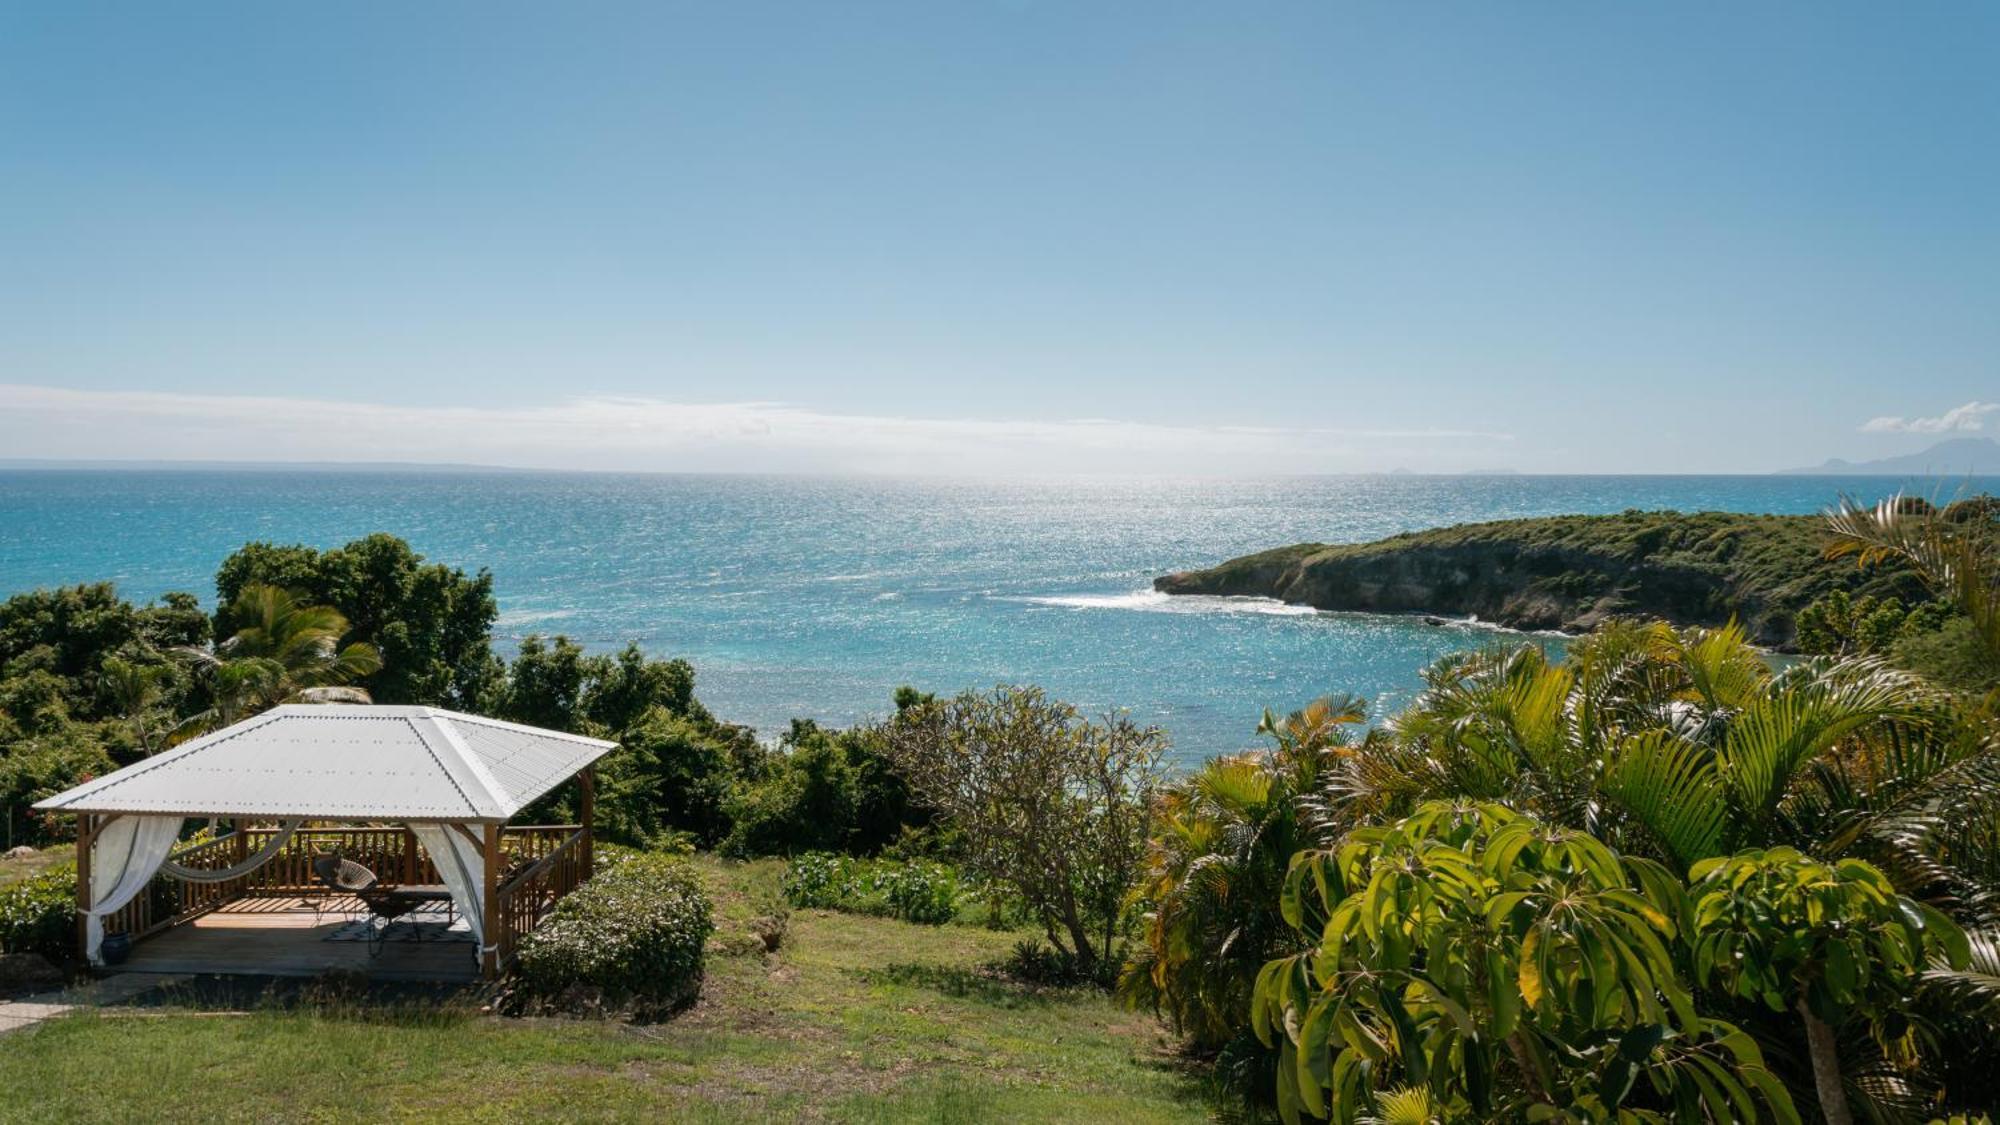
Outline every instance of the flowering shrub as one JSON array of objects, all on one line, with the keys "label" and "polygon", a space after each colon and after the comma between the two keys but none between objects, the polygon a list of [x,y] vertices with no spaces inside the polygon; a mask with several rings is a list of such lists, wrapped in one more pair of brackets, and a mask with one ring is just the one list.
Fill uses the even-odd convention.
[{"label": "flowering shrub", "polygon": [[713,930],[710,903],[693,868],[673,857],[647,853],[617,852],[599,864],[597,877],[565,898],[521,945],[516,968],[516,999],[527,1005],[568,1009],[629,1008],[642,1015],[670,1010],[694,998],[702,978],[703,947]]},{"label": "flowering shrub", "polygon": [[960,885],[956,872],[946,865],[924,860],[868,860],[817,852],[804,854],[791,862],[782,884],[786,900],[795,907],[827,909],[898,918],[922,924],[939,925],[952,921],[959,911]]}]

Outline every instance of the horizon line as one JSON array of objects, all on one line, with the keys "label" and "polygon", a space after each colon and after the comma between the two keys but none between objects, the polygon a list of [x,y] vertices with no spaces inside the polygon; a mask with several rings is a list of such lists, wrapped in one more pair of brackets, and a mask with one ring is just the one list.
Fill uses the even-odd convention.
[{"label": "horizon line", "polygon": [[1126,479],[1295,479],[1361,477],[1473,478],[1490,477],[1553,478],[1578,477],[1662,478],[1823,476],[1874,479],[2000,479],[2000,473],[1966,472],[1846,472],[1822,467],[1755,472],[1731,471],[1660,472],[1571,470],[1565,471],[1527,471],[1504,468],[1455,471],[1391,469],[1280,473],[1247,473],[1074,471],[1052,473],[875,471],[868,470],[616,469],[529,466],[442,461],[366,460],[286,460],[207,458],[0,458],[0,471],[197,472],[335,472],[458,475],[538,475],[700,477],[1007,480]]}]

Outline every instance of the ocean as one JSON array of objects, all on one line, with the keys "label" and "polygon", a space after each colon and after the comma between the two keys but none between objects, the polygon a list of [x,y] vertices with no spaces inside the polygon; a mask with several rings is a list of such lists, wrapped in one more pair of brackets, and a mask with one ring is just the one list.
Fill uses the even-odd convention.
[{"label": "ocean", "polygon": [[135,600],[186,590],[212,603],[214,570],[228,552],[250,539],[331,547],[375,530],[401,535],[432,560],[494,573],[500,613],[495,642],[508,653],[525,634],[563,634],[597,651],[637,641],[650,653],[692,660],[700,698],[719,716],[776,736],[796,716],[840,725],[887,712],[898,684],[944,693],[1003,682],[1038,684],[1094,713],[1118,707],[1169,730],[1180,763],[1255,744],[1258,716],[1338,691],[1366,696],[1381,714],[1411,697],[1424,664],[1452,650],[1492,642],[1495,634],[1472,624],[1432,625],[1415,618],[1323,613],[1257,600],[1166,597],[1149,592],[1154,576],[1296,541],[1357,541],[1463,521],[1646,508],[1811,514],[1846,494],[1872,500],[1907,483],[1889,478],[1661,476],[1371,476],[1246,479],[967,480],[457,472],[0,470],[0,596],[51,585],[110,579]]}]

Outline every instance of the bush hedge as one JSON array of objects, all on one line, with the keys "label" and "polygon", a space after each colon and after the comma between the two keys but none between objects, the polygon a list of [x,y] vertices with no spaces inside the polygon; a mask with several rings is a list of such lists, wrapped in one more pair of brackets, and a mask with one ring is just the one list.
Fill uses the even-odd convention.
[{"label": "bush hedge", "polygon": [[695,997],[702,978],[704,946],[713,929],[711,905],[694,870],[682,860],[659,854],[617,851],[608,854],[593,880],[563,899],[544,922],[522,942],[515,970],[515,997],[519,1005],[564,1010],[626,1009],[642,1015],[671,1011]]},{"label": "bush hedge", "polygon": [[75,943],[76,873],[73,867],[65,866],[49,870],[0,889],[0,953],[39,953],[59,962],[71,956]]},{"label": "bush hedge", "polygon": [[924,860],[870,860],[815,851],[792,860],[783,882],[785,898],[795,907],[837,910],[897,918],[923,924],[940,925],[956,919],[960,903],[960,881],[955,871],[946,865]]}]

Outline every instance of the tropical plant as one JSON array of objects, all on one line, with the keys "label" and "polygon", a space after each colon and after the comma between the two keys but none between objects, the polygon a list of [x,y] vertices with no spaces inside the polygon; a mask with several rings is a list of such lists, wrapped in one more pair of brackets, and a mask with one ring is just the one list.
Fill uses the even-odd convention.
[{"label": "tropical plant", "polygon": [[1736,627],[1682,629],[1614,624],[1574,644],[1560,662],[1532,644],[1449,658],[1427,671],[1427,691],[1388,724],[1396,744],[1371,741],[1335,772],[1329,800],[1358,804],[1375,821],[1401,814],[1423,799],[1468,797],[1494,800],[1554,823],[1591,832],[1627,853],[1653,855],[1683,870],[1698,860],[1747,847],[1786,844],[1825,858],[1858,855],[1891,870],[1907,893],[1936,892],[1938,811],[1951,801],[2000,802],[2000,789],[1980,780],[1995,767],[1979,721],[1918,678],[1875,658],[1809,659],[1774,671]]},{"label": "tropical plant", "polygon": [[1826,519],[1833,538],[1826,551],[1827,558],[1855,557],[1863,567],[1890,562],[1910,567],[1934,596],[1956,608],[1970,623],[1972,632],[1989,668],[2000,667],[2000,536],[1996,535],[1996,514],[2000,510],[1991,497],[1978,497],[1941,510],[1898,493],[1870,507],[1844,496]]},{"label": "tropical plant", "polygon": [[1788,1092],[1766,1066],[1756,1041],[1729,1023],[1699,1014],[1677,958],[1685,905],[1682,883],[1659,863],[1619,855],[1586,833],[1550,826],[1493,803],[1430,802],[1394,825],[1354,830],[1335,848],[1301,853],[1292,863],[1281,902],[1285,917],[1313,946],[1267,965],[1256,981],[1252,1028],[1279,1051],[1278,1104],[1284,1118],[1407,1119],[1420,1105],[1431,1118],[1490,1120],[1798,1120]]},{"label": "tropical plant", "polygon": [[812,851],[790,861],[781,883],[784,901],[793,906],[893,917],[920,924],[940,925],[953,921],[958,915],[960,884],[955,870],[934,861],[870,859]]},{"label": "tropical plant", "polygon": [[1788,847],[1706,859],[1692,867],[1694,971],[1697,980],[1778,1012],[1795,1011],[1804,1028],[1820,1108],[1829,1125],[1849,1125],[1855,1119],[1842,1071],[1837,1029],[1843,1021],[1857,1020],[1910,1064],[1916,1063],[1916,1039],[1909,1021],[1913,989],[1933,959],[1956,971],[1969,968],[1970,950],[1965,934],[1938,910],[1900,895],[1880,871],[1860,860],[1819,863]]},{"label": "tropical plant", "polygon": [[900,712],[887,727],[886,756],[924,801],[960,831],[963,867],[976,878],[1012,889],[1037,917],[1051,945],[1095,976],[1116,970],[1124,900],[1139,871],[1165,736],[1158,728],[1142,728],[1116,713],[1096,723],[1036,688],[1003,686],[986,693],[967,692],[952,699],[918,702]]},{"label": "tropical plant", "polygon": [[[1750,848],[1791,847],[1821,862],[1863,859],[1881,871],[1898,893],[1945,912],[1982,935],[2000,926],[2000,753],[1990,709],[1949,695],[1880,659],[1809,659],[1776,670],[1733,628],[1680,630],[1658,625],[1611,625],[1570,645],[1559,661],[1534,644],[1451,657],[1428,671],[1426,692],[1386,725],[1391,737],[1366,738],[1328,766],[1322,786],[1326,823],[1340,830],[1395,821],[1430,799],[1486,799],[1601,839],[1624,855],[1652,857],[1681,873],[1700,861]],[[1975,1090],[1994,1069],[1984,1048],[1923,1052],[1921,1076],[1853,1020],[1839,1034],[1842,1068],[1864,1113],[1891,1118],[1921,1090]],[[1942,962],[1934,965],[1908,1017],[1927,1034],[1985,1044],[2000,1026],[2000,983]],[[1792,1023],[1726,1004],[1718,1009],[1756,1037],[1801,1096],[1812,1097],[1812,1077]],[[1984,1053],[1986,1065],[1961,1064],[1962,1056]]]},{"label": "tropical plant", "polygon": [[368,702],[366,691],[349,685],[379,669],[383,661],[372,646],[360,642],[340,643],[349,630],[347,620],[332,607],[301,604],[293,594],[273,586],[247,585],[220,615],[230,635],[212,648],[190,647],[177,649],[209,690],[211,705],[182,725],[182,735],[217,729],[263,709],[288,701]]},{"label": "tropical plant", "polygon": [[166,733],[160,707],[165,695],[165,686],[171,682],[174,668],[166,663],[142,663],[113,656],[101,662],[100,683],[126,721],[133,738],[143,753],[149,756],[162,747]]},{"label": "tropical plant", "polygon": [[1217,1050],[1244,1034],[1256,975],[1271,958],[1296,950],[1303,941],[1278,913],[1278,896],[1292,855],[1317,841],[1320,826],[1315,817],[1322,780],[1330,765],[1351,750],[1353,728],[1365,720],[1365,704],[1354,696],[1319,700],[1281,719],[1267,711],[1258,730],[1276,742],[1273,750],[1218,757],[1164,788],[1155,806],[1153,828],[1133,902],[1141,910],[1139,939],[1120,978],[1119,991],[1125,1002],[1161,1013],[1199,1050]]}]

